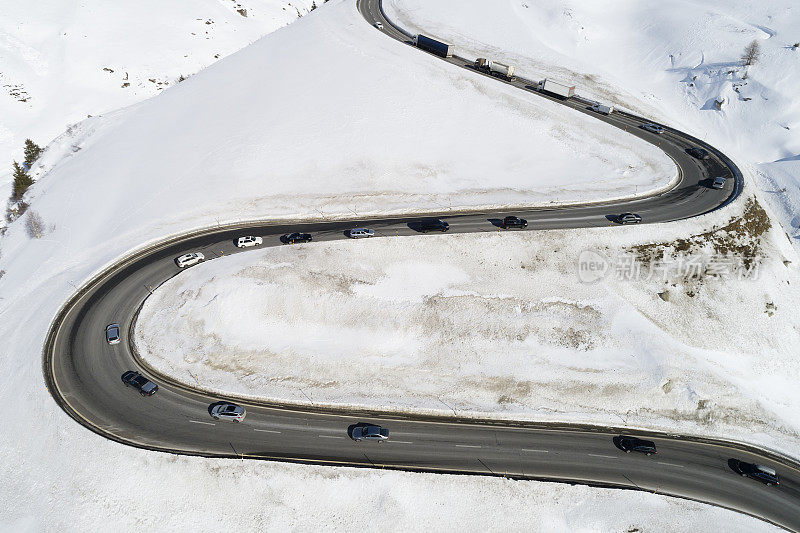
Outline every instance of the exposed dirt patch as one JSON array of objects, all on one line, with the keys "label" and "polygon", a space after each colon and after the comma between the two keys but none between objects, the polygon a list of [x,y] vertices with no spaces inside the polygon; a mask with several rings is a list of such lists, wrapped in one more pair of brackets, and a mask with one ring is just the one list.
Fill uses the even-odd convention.
[{"label": "exposed dirt patch", "polygon": [[688,238],[675,240],[669,243],[654,243],[632,247],[629,251],[635,254],[640,263],[649,267],[665,257],[677,258],[681,254],[695,254],[708,250],[719,256],[736,257],[741,258],[744,267],[750,269],[760,258],[763,236],[770,229],[771,225],[768,215],[754,197],[747,199],[744,212],[741,216],[732,218],[728,224]]}]

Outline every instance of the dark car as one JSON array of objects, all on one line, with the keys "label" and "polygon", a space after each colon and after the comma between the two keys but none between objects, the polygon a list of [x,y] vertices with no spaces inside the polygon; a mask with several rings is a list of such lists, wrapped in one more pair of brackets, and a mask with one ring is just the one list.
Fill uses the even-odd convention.
[{"label": "dark car", "polygon": [[364,440],[381,442],[389,439],[389,430],[377,425],[357,425],[352,428],[351,437],[353,440],[358,441]]},{"label": "dark car", "polygon": [[686,150],[686,152],[693,157],[703,160],[708,159],[709,155],[709,152],[702,148],[692,147]]},{"label": "dark car", "polygon": [[138,390],[142,396],[152,396],[158,389],[157,385],[139,373],[134,371],[128,371],[123,374],[121,378],[124,384],[127,386],[133,387]]},{"label": "dark car", "polygon": [[768,486],[773,485],[780,485],[776,471],[772,468],[753,463],[749,463],[733,459],[731,461],[731,465],[734,470],[741,475],[758,481]]},{"label": "dark car", "polygon": [[629,224],[637,224],[641,222],[643,218],[639,215],[634,213],[624,213],[617,216],[616,221],[620,224],[624,225]]},{"label": "dark car", "polygon": [[281,240],[284,244],[305,243],[312,241],[312,237],[311,234],[305,233],[292,233],[281,236]]},{"label": "dark car", "polygon": [[501,221],[500,227],[504,229],[515,228],[527,228],[527,220],[513,216],[507,216]]},{"label": "dark car", "polygon": [[615,445],[627,453],[634,452],[642,453],[649,456],[657,453],[655,443],[651,441],[628,436],[619,436],[614,439]]},{"label": "dark car", "polygon": [[436,219],[430,220],[423,220],[419,225],[419,232],[424,233],[431,231],[436,231],[445,232],[449,230],[449,225],[447,222]]}]

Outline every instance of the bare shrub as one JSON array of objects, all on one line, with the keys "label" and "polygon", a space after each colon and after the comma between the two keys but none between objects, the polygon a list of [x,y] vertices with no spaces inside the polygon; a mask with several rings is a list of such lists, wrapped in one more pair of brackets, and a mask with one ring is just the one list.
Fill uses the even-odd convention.
[{"label": "bare shrub", "polygon": [[39,239],[43,236],[47,228],[43,219],[36,211],[30,209],[27,211],[26,228],[29,237]]},{"label": "bare shrub", "polygon": [[749,66],[755,64],[759,59],[761,55],[761,46],[758,40],[754,40],[749,44],[747,45],[741,58],[745,66]]}]

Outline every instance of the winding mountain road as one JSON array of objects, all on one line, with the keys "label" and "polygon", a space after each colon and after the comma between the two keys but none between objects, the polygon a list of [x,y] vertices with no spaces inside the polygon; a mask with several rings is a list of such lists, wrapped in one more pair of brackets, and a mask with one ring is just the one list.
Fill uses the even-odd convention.
[{"label": "winding mountain road", "polygon": [[[623,429],[585,426],[459,419],[455,416],[419,416],[380,411],[355,411],[310,405],[304,407],[215,396],[199,386],[187,386],[155,373],[138,358],[130,341],[135,319],[146,298],[165,281],[180,273],[173,260],[184,252],[201,251],[209,259],[240,252],[233,239],[245,234],[262,235],[266,246],[279,244],[279,235],[295,231],[312,232],[316,241],[343,239],[345,230],[359,225],[373,228],[377,235],[413,235],[419,215],[388,219],[284,225],[245,224],[201,231],[168,240],[118,262],[80,289],[56,317],[45,343],[43,369],[52,398],[74,419],[99,435],[128,445],[165,452],[214,457],[266,459],[417,471],[463,473],[570,482],[653,491],[702,501],[747,513],[789,529],[800,530],[800,471],[795,461],[754,447],[690,437],[640,432],[656,441],[660,453],[653,457],[624,454],[611,442]],[[680,180],[671,190],[651,197],[622,202],[514,212],[529,219],[529,229],[609,226],[608,215],[629,211],[641,214],[645,223],[678,220],[711,211],[734,199],[741,191],[741,173],[724,155],[710,147],[712,158],[701,162],[685,154],[685,149],[700,142],[674,129],[658,137],[638,128],[646,119],[616,113],[609,116],[591,115],[661,147],[680,167]],[[735,474],[727,464],[731,457],[775,467],[783,481],[779,487],[767,487]],[[442,213],[454,232],[498,232],[492,221],[508,213]],[[391,440],[382,444],[353,442],[346,434],[349,424],[373,421],[391,429]],[[248,414],[242,425],[215,421],[208,415],[209,404],[225,398],[246,406]],[[120,376],[130,368],[141,371],[159,383],[160,391],[145,399],[121,383]],[[357,7],[370,24],[381,20],[385,34],[406,43],[410,39],[383,17],[378,0],[360,0]],[[123,342],[114,346],[105,342],[105,326],[113,321],[122,325]],[[731,177],[723,191],[699,185],[700,180],[719,175]],[[585,113],[585,102],[557,101]],[[524,90],[546,97],[528,88],[527,79],[512,83]],[[469,68],[461,57],[448,60],[458,67]]]}]

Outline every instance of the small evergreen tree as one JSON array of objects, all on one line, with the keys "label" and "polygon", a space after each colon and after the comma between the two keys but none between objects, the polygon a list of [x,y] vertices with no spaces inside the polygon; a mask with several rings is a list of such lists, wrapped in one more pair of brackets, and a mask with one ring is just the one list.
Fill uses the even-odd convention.
[{"label": "small evergreen tree", "polygon": [[312,11],[316,9],[317,9],[317,7],[315,1],[316,0],[312,1],[312,4],[310,10]]},{"label": "small evergreen tree", "polygon": [[26,168],[30,169],[33,163],[38,159],[42,152],[42,148],[37,145],[30,139],[26,139],[25,144],[24,150],[25,160],[24,160]]},{"label": "small evergreen tree", "polygon": [[22,167],[15,161],[13,163],[13,190],[12,197],[15,201],[21,199],[26,190],[33,184],[33,180],[28,175]]}]

